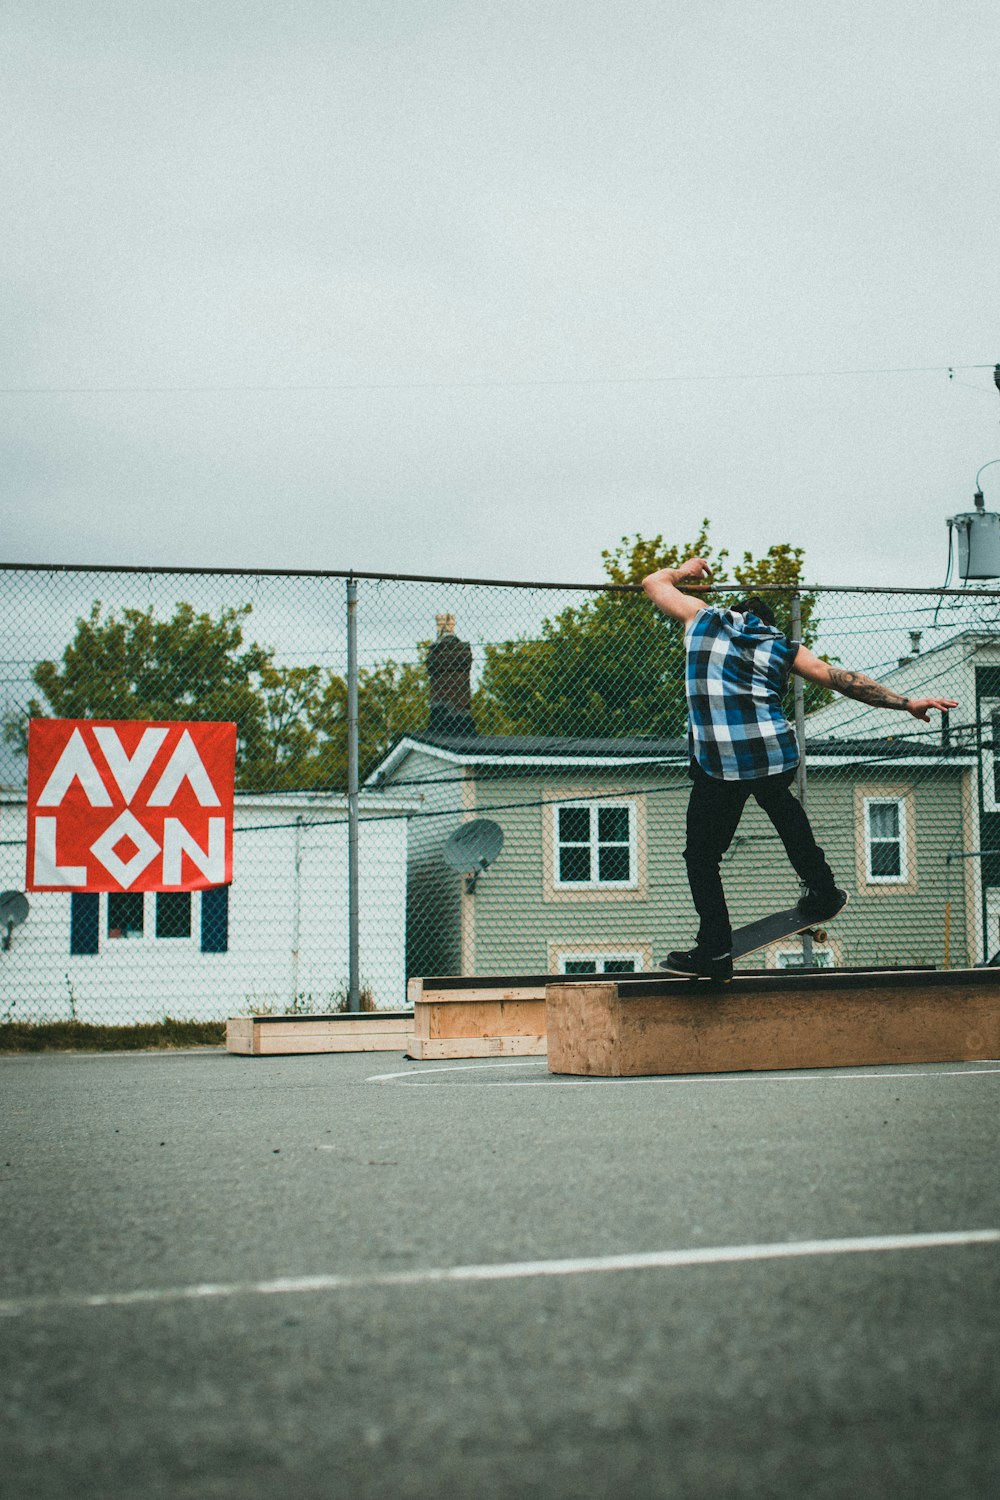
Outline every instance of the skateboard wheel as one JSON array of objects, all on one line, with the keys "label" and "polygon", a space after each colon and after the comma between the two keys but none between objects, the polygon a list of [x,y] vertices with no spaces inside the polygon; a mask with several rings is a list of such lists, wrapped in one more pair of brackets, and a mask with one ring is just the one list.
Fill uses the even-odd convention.
[{"label": "skateboard wheel", "polygon": [[825,943],[827,940],[827,933],[825,929],[817,928],[809,934],[816,941],[820,943]]}]

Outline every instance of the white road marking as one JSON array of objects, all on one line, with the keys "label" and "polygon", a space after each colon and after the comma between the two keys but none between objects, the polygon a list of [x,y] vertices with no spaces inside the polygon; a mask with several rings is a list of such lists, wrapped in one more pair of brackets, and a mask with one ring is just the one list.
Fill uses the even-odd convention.
[{"label": "white road marking", "polygon": [[369,1076],[366,1082],[401,1084],[409,1088],[462,1087],[466,1088],[585,1087],[632,1085],[730,1085],[760,1083],[831,1083],[869,1079],[892,1081],[907,1079],[931,1081],[937,1078],[994,1075],[1000,1074],[1000,1067],[972,1068],[936,1068],[932,1071],[907,1071],[889,1066],[882,1072],[853,1072],[818,1069],[805,1073],[778,1071],[757,1071],[753,1073],[652,1076],[633,1076],[606,1078],[548,1076],[543,1079],[482,1080],[446,1084],[442,1081],[422,1082],[429,1073],[451,1073],[511,1066],[546,1066],[543,1058],[531,1063],[478,1063],[437,1067],[416,1071],[411,1069]]},{"label": "white road marking", "polygon": [[547,1067],[547,1061],[544,1057],[518,1061],[510,1060],[487,1062],[453,1063],[427,1068],[421,1066],[419,1073],[412,1069],[402,1070],[371,1076],[365,1081],[372,1082],[392,1081],[402,1077],[421,1077],[431,1073],[454,1072],[520,1068]]},{"label": "white road marking", "polygon": [[35,1311],[116,1307],[232,1298],[405,1287],[451,1283],[490,1282],[575,1275],[669,1269],[864,1253],[887,1253],[1000,1243],[1000,1229],[975,1230],[812,1240],[670,1250],[605,1256],[457,1266],[354,1276],[324,1274],[246,1282],[197,1284],[188,1286],[90,1294],[65,1294],[0,1300],[0,1316],[15,1316]]}]

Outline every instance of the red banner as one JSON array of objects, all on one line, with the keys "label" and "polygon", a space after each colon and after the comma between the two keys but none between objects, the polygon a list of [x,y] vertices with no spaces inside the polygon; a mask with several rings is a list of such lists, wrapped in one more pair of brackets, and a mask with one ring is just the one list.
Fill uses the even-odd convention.
[{"label": "red banner", "polygon": [[144,891],[191,890],[228,884],[232,879],[232,842],[236,733],[235,723],[130,722],[35,719],[28,726],[28,772],[27,889],[34,891]]}]

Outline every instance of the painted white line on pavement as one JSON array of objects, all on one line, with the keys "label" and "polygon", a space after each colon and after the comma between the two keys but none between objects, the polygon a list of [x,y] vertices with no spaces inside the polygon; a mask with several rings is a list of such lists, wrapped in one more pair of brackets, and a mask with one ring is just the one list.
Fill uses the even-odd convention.
[{"label": "painted white line on pavement", "polygon": [[[408,1070],[369,1076],[367,1083],[398,1084],[410,1088],[522,1088],[526,1087],[563,1088],[632,1085],[730,1085],[760,1083],[831,1083],[870,1079],[894,1082],[904,1078],[930,1081],[943,1077],[1000,1075],[1000,1067],[974,1068],[936,1068],[932,1071],[905,1071],[891,1067],[885,1072],[845,1072],[819,1069],[806,1073],[760,1071],[746,1074],[724,1074],[614,1077],[604,1078],[549,1076],[543,1079],[482,1080],[454,1083],[421,1081],[430,1073],[448,1073],[502,1067],[500,1063],[479,1063],[423,1069],[419,1072]],[[506,1066],[529,1066],[524,1063]],[[545,1066],[544,1059],[537,1062]]]},{"label": "painted white line on pavement", "polygon": [[67,1294],[0,1300],[0,1316],[15,1316],[35,1311],[121,1307],[187,1301],[401,1287],[451,1283],[490,1282],[575,1275],[694,1267],[864,1253],[886,1253],[1000,1243],[1000,1229],[977,1230],[812,1240],[646,1252],[607,1256],[458,1266],[351,1276],[325,1274],[236,1283],[204,1283],[181,1287],[142,1289],[117,1293]]},{"label": "painted white line on pavement", "polygon": [[450,1073],[455,1072],[520,1068],[547,1067],[547,1060],[543,1057],[524,1060],[509,1060],[486,1062],[453,1063],[427,1068],[421,1066],[419,1072],[413,1069],[401,1070],[367,1077],[367,1082],[384,1082],[409,1077],[422,1077],[432,1073]]}]

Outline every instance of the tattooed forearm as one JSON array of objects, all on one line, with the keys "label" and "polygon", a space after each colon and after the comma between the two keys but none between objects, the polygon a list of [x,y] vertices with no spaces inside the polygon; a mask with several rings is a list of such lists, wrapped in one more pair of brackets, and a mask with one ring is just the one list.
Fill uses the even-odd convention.
[{"label": "tattooed forearm", "polygon": [[861,673],[850,671],[831,665],[829,669],[829,677],[830,685],[843,695],[873,706],[898,709],[906,709],[910,701]]}]

